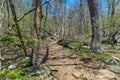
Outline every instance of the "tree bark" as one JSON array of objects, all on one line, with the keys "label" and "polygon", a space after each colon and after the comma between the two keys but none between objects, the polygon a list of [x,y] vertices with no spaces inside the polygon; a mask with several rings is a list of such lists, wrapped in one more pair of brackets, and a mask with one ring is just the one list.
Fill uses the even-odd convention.
[{"label": "tree bark", "polygon": [[[2,19],[3,21],[3,12],[4,2],[0,2],[3,4],[0,4],[0,36],[2,33],[2,29],[3,23]],[[2,49],[3,45],[1,44],[0,43],[1,48],[0,46],[0,59],[2,56]],[[0,71],[2,67],[1,68],[2,64],[1,59],[0,60]]]},{"label": "tree bark", "polygon": [[[35,8],[34,21],[34,25],[35,33],[34,34],[36,35],[37,39],[41,39],[42,37],[42,33],[41,35],[42,31],[41,29],[42,15],[42,7],[41,3],[42,5],[42,0],[37,0],[33,1],[33,3]],[[31,62],[32,66],[39,66],[38,62],[39,63],[41,62],[38,61],[38,57],[40,53],[40,44],[38,40],[38,43],[34,46],[32,54],[32,59],[31,57],[32,62],[31,60],[32,64]]]},{"label": "tree bark", "polygon": [[43,17],[42,12],[42,1],[40,0],[35,0],[33,4],[34,4],[35,8],[34,22],[34,26],[35,32],[37,36],[38,39],[42,38],[42,32],[41,28],[42,18]]},{"label": "tree bark", "polygon": [[16,13],[13,1],[11,0],[9,0],[10,8],[12,13],[14,24],[15,22],[15,27],[20,41],[22,46],[22,48],[25,54],[26,57],[27,55],[27,53],[24,43],[21,31],[20,30],[19,23],[18,25]]},{"label": "tree bark", "polygon": [[64,41],[65,40],[66,28],[66,2],[67,1],[63,0],[62,5],[62,23],[61,27],[62,33],[62,40]]},{"label": "tree bark", "polygon": [[117,33],[116,34],[117,30],[115,30],[115,22],[114,18],[115,12],[115,0],[108,1],[109,4],[108,5],[108,12],[109,10],[108,15],[109,25],[111,26],[108,26],[112,28],[109,28],[108,42],[111,43],[117,42],[116,41],[115,37]]},{"label": "tree bark", "polygon": [[88,2],[90,14],[92,27],[92,35],[91,44],[91,48],[92,52],[97,53],[101,53],[102,52],[101,47],[101,31],[100,18],[100,14],[98,6],[98,1],[96,0],[88,0]]}]

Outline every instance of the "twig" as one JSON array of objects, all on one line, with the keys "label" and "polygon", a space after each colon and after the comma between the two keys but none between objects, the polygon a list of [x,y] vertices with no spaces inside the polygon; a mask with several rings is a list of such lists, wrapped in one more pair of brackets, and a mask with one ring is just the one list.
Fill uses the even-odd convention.
[{"label": "twig", "polygon": [[[25,13],[19,18],[17,19],[17,23],[18,22],[23,19],[26,15],[32,12],[37,8],[35,7],[29,11]],[[50,0],[49,0],[45,2],[40,6],[44,6],[45,4],[50,2]]]}]

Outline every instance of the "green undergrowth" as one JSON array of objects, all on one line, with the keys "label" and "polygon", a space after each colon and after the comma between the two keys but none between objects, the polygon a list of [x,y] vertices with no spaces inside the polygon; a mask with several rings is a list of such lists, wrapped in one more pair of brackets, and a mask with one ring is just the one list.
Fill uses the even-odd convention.
[{"label": "green undergrowth", "polygon": [[[0,80],[35,80],[38,76],[39,75],[35,75],[30,77],[27,76],[29,68],[21,68],[21,69],[7,70],[0,70]],[[43,80],[45,79],[41,79],[39,80]]]},{"label": "green undergrowth", "polygon": [[[61,41],[63,42],[58,42],[58,44],[70,49],[77,50],[75,49],[79,50],[83,50],[87,52],[89,52],[89,50],[88,49],[90,46],[90,44],[87,44],[87,46],[88,48],[85,48],[86,45],[83,45],[88,42],[83,42],[69,41]],[[107,42],[103,42],[105,43],[102,43],[102,48],[106,50],[113,50],[120,51],[120,45],[116,44],[112,44]]]},{"label": "green undergrowth", "polygon": [[0,70],[0,79],[3,80],[34,80],[31,78],[27,78],[29,77],[25,76],[26,73],[24,72],[28,69],[26,67],[25,69],[21,69],[9,70]]},{"label": "green undergrowth", "polygon": [[[14,32],[10,32],[8,33],[4,33],[0,34],[0,48],[2,48],[2,53],[6,53],[7,55],[8,51],[10,53],[15,53],[24,55],[23,49],[23,45],[21,44],[21,40],[19,39],[19,35]],[[38,39],[34,37],[27,34],[22,34],[22,40],[23,38],[25,48],[28,49],[32,47],[35,47],[37,45],[35,44],[41,43],[45,43],[45,41],[40,39]]]},{"label": "green undergrowth", "polygon": [[[0,70],[0,80],[36,80],[36,78],[39,78],[40,75],[38,75],[37,74],[32,76],[28,76],[31,73],[32,74],[32,72],[30,72],[32,68],[32,67],[27,67],[27,68],[24,68],[24,66],[23,65],[26,65],[26,63],[28,63],[29,60],[29,58],[25,58],[20,61],[19,64],[16,67],[15,69],[7,69],[7,67],[8,67],[9,63],[6,64],[5,67],[2,68],[3,70]],[[45,80],[40,78],[39,80]],[[17,62],[14,62],[17,63]],[[5,67],[6,67],[6,68]]]},{"label": "green undergrowth", "polygon": [[[19,39],[19,35],[15,33],[4,33],[0,35],[0,43],[3,44],[8,44],[14,47],[22,47]],[[24,43],[25,43],[25,46],[32,46],[39,41],[42,42],[42,39],[41,41],[37,39],[36,39],[33,37],[26,34],[22,35]]]},{"label": "green undergrowth", "polygon": [[[96,60],[100,60],[105,62],[106,59],[111,59],[111,55],[110,54],[100,53],[92,53],[90,49],[90,45],[86,45],[88,46],[84,45],[84,43],[73,41],[64,41],[66,42],[62,42],[58,43],[58,44],[62,45],[67,48],[71,49],[72,53],[75,54],[79,55],[81,57],[92,58],[90,59]],[[104,45],[105,45],[105,44],[104,43]],[[107,43],[107,45],[108,45],[108,44]]]},{"label": "green undergrowth", "polygon": [[71,41],[64,41],[62,42],[58,42],[58,44],[70,49],[77,49],[77,47],[83,45],[81,42]]},{"label": "green undergrowth", "polygon": [[79,55],[79,57],[90,58],[93,60],[98,60],[105,61],[107,59],[111,58],[111,55],[110,54],[98,53],[93,53],[89,50],[91,49],[85,48],[81,48],[83,49],[79,51],[73,50],[72,53],[75,54]]},{"label": "green undergrowth", "polygon": [[72,51],[73,54],[77,54],[78,55],[80,59],[84,59],[85,60],[90,59],[90,61],[95,62],[100,61],[106,63],[104,64],[113,65],[120,65],[120,60],[118,60],[118,57],[120,59],[120,56],[117,56],[117,58],[112,57],[111,54],[101,53],[93,53],[88,49],[83,48],[81,51],[73,50]]},{"label": "green undergrowth", "polygon": [[120,51],[120,45],[118,44],[112,44],[107,42],[103,42],[105,43],[102,43],[102,47],[106,50],[109,50]]}]

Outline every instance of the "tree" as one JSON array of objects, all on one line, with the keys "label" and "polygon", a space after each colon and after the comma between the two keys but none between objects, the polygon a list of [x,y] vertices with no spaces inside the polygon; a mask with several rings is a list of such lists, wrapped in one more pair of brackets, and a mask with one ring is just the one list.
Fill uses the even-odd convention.
[{"label": "tree", "polygon": [[[43,14],[42,16],[42,0],[34,0],[33,3],[35,8],[34,21],[34,27],[37,37],[36,35],[37,39],[42,39],[42,32],[41,28],[42,18]],[[36,44],[34,48],[33,48],[31,60],[30,64],[33,66],[37,66],[41,65],[41,60],[40,62],[38,58],[40,51],[40,44],[38,40],[37,46]]]},{"label": "tree", "polygon": [[89,8],[91,21],[92,29],[92,35],[91,44],[91,48],[92,52],[99,53],[101,53],[102,52],[101,47],[101,31],[100,18],[100,14],[98,6],[98,0],[88,0],[88,4]]},{"label": "tree", "polygon": [[66,21],[65,23],[66,19],[66,0],[62,0],[64,1],[61,1],[62,7],[62,23],[61,27],[62,39],[64,42],[65,38],[65,28],[66,24],[65,26]]},{"label": "tree", "polygon": [[[3,12],[4,2],[0,1],[0,3],[3,3],[1,4],[0,5],[0,36],[2,32],[2,30],[3,20],[2,22],[3,18]],[[0,47],[0,59],[1,57],[2,48]],[[0,60],[0,71],[1,69],[1,58]],[[1,47],[3,45],[0,44]]]},{"label": "tree", "polygon": [[17,31],[18,36],[22,46],[22,48],[25,54],[25,56],[27,56],[27,52],[25,46],[23,39],[22,34],[20,30],[19,23],[18,25],[17,17],[15,9],[14,4],[12,0],[9,0],[10,8],[12,13],[14,24],[15,22],[16,33]]},{"label": "tree", "polygon": [[0,29],[2,28],[2,24],[3,20],[2,22],[3,14],[3,9],[2,11],[4,2],[1,1],[0,3],[3,3],[1,4],[0,5]]},{"label": "tree", "polygon": [[109,1],[108,2],[108,13],[109,27],[110,27],[109,30],[108,41],[111,43],[117,43],[117,42],[116,38],[115,38],[119,31],[118,26],[116,29],[115,18],[115,11],[117,4],[118,6],[119,0],[116,2],[116,0],[111,0]]}]

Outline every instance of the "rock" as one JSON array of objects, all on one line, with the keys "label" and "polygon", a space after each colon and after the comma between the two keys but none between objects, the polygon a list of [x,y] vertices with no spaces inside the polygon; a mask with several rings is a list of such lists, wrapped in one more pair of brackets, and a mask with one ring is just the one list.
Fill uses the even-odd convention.
[{"label": "rock", "polygon": [[106,69],[101,69],[97,72],[99,73],[97,74],[95,79],[93,80],[119,80],[116,74]]},{"label": "rock", "polygon": [[12,64],[8,66],[8,69],[12,69],[11,70],[16,68],[16,64]]},{"label": "rock", "polygon": [[116,59],[114,58],[108,58],[107,60],[106,58],[104,62],[108,64],[114,65],[118,63]]},{"label": "rock", "polygon": [[115,73],[120,74],[120,66],[114,65],[110,65],[112,66],[108,66],[108,70],[109,70]]},{"label": "rock", "polygon": [[49,77],[44,80],[58,80],[52,76]]},{"label": "rock", "polygon": [[28,70],[28,74],[26,76],[30,77],[32,76],[36,76],[38,77],[34,80],[42,80],[40,79],[45,80],[55,80],[55,78],[51,75],[51,71],[49,67],[45,65],[42,65],[38,67],[33,67]]},{"label": "rock", "polygon": [[50,69],[46,66],[44,65],[42,65],[38,67],[34,67],[30,69],[32,71],[29,71],[28,76],[41,75],[41,74],[45,77],[46,77],[51,73]]},{"label": "rock", "polygon": [[73,72],[72,75],[76,78],[80,78],[81,74],[80,70],[79,72]]},{"label": "rock", "polygon": [[76,59],[78,57],[76,56],[78,55],[74,54],[68,57],[71,59]]},{"label": "rock", "polygon": [[120,44],[120,39],[117,40],[118,44]]},{"label": "rock", "polygon": [[114,56],[111,57],[113,58],[120,62],[120,59],[118,57]]},{"label": "rock", "polygon": [[24,58],[28,60],[29,58],[30,57],[26,57]]},{"label": "rock", "polygon": [[40,65],[40,66],[28,68],[30,69],[28,70],[26,76],[30,77],[33,76],[36,78],[33,80],[57,80],[57,78],[51,73],[51,69],[46,65]]}]

